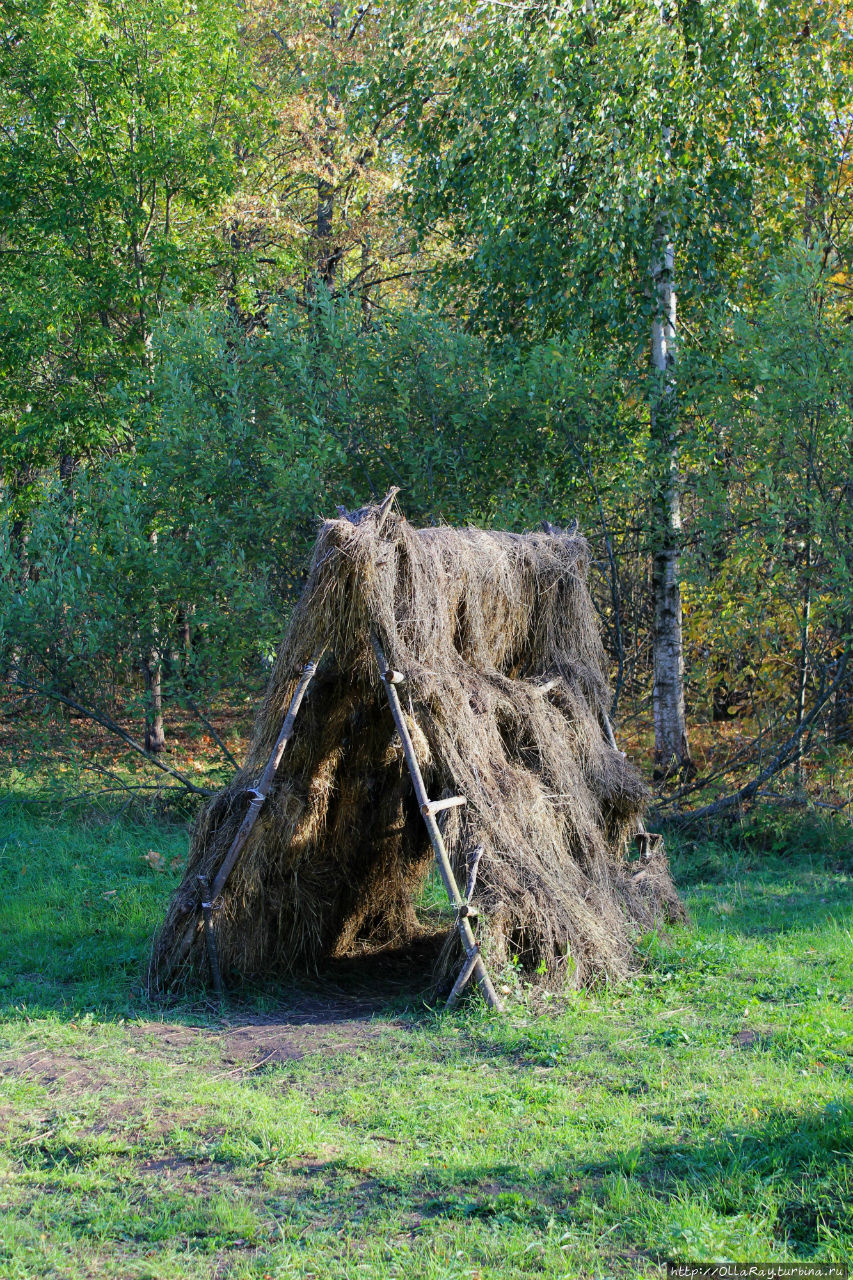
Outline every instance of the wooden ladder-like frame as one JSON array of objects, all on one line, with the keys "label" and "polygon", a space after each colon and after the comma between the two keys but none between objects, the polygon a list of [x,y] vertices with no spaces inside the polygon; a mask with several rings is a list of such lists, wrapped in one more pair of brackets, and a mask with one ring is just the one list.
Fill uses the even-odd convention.
[{"label": "wooden ladder-like frame", "polygon": [[417,801],[427,830],[442,881],[456,915],[456,925],[465,953],[466,959],[447,1000],[447,1008],[454,1007],[470,977],[475,976],[485,999],[492,1008],[502,1010],[503,1006],[486,969],[470,923],[470,898],[473,891],[482,846],[473,852],[465,897],[460,892],[440,829],[435,816],[439,811],[466,803],[466,798],[459,796],[437,801],[429,800],[396,687],[404,678],[402,674],[391,669],[377,637],[372,633],[371,641],[385,688],[395,725],[401,740],[407,765],[411,776]]},{"label": "wooden ladder-like frame", "polygon": [[[460,892],[435,814],[443,810],[466,803],[465,796],[430,802],[416,757],[412,741],[395,686],[403,680],[403,675],[390,669],[377,637],[371,634],[371,640],[397,731],[400,737],[419,807],[425,823],[441,877],[456,915],[456,925],[465,953],[466,959],[447,1000],[447,1008],[453,1008],[471,977],[476,977],[487,1004],[500,1011],[503,1007],[487,972],[468,917],[477,913],[470,906],[482,849],[480,845],[471,854],[468,883],[464,897]],[[200,875],[201,898],[199,902],[212,981],[220,1000],[224,994],[217,953],[212,913],[231,873],[248,839],[272,786],[281,758],[293,734],[296,717],[322,655],[321,649],[304,667],[288,709],[282,729],[260,780],[248,793],[251,797],[249,808],[212,883]],[[188,952],[197,924],[197,916],[190,921],[182,940],[181,959]]]}]

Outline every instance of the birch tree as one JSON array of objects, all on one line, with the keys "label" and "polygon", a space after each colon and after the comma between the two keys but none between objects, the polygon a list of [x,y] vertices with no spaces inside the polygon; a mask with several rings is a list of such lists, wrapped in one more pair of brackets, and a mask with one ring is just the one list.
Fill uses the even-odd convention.
[{"label": "birch tree", "polygon": [[[654,617],[653,632],[653,707],[655,738],[655,762],[659,775],[690,767],[684,692],[684,661],[681,586],[679,567],[682,522],[677,429],[677,410],[675,368],[677,344],[677,298],[675,284],[675,250],[669,214],[664,201],[657,202],[652,263],[652,296],[654,309],[651,330],[651,358],[656,377],[650,400],[650,430],[653,454],[657,462],[657,514],[653,564]],[[672,165],[672,126],[668,117],[669,103],[662,104],[661,145],[663,165]],[[660,23],[665,30],[670,20],[665,2],[660,9]]]},{"label": "birch tree", "polygon": [[[653,553],[654,620],[653,632],[653,704],[656,763],[659,773],[690,766],[685,709],[681,586],[679,566],[682,519],[676,416],[677,412],[675,366],[677,332],[677,301],[674,278],[675,246],[670,235],[665,208],[659,211],[652,268],[653,297],[656,304],[651,330],[651,358],[656,377],[650,404],[651,448],[657,464],[657,535]],[[662,125],[664,156],[669,160],[670,125]]]},{"label": "birch tree", "polygon": [[689,390],[675,361],[676,348],[700,346],[728,310],[736,312],[761,284],[769,252],[798,230],[803,213],[788,178],[805,146],[820,147],[825,71],[844,38],[826,10],[793,22],[790,7],[758,0],[691,3],[663,13],[658,4],[477,4],[456,0],[425,6],[400,0],[386,75],[375,91],[380,103],[404,88],[408,94],[407,140],[414,153],[407,188],[408,211],[423,235],[439,232],[449,247],[440,286],[471,325],[498,334],[511,332],[526,342],[566,336],[585,350],[619,355],[624,401],[645,408],[637,427],[648,448],[648,549],[653,565],[655,755],[661,772],[691,767],[685,717],[679,557],[681,481],[678,460],[690,435]]}]

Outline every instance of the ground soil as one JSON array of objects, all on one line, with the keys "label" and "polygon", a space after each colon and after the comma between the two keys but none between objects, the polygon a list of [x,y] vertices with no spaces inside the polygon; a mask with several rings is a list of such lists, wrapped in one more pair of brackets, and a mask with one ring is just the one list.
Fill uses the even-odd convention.
[{"label": "ground soil", "polygon": [[325,997],[306,997],[297,1007],[267,1016],[224,1016],[220,1027],[197,1027],[171,1021],[138,1023],[135,1029],[139,1039],[148,1045],[149,1050],[167,1057],[178,1057],[188,1045],[202,1041],[211,1051],[209,1060],[219,1068],[220,1063],[249,1068],[299,1059],[306,1055],[327,1050],[339,1052],[376,1039],[395,1024],[395,1020],[376,1016],[388,1003],[343,998],[336,1000]]},{"label": "ground soil", "polygon": [[[406,947],[332,962],[317,980],[289,985],[270,1013],[250,1012],[244,991],[229,992],[226,1006],[220,1012],[211,1001],[161,1011],[163,1016],[127,1023],[131,1046],[125,1051],[142,1059],[156,1057],[178,1066],[191,1054],[194,1069],[238,1076],[263,1067],[297,1060],[314,1053],[350,1051],[406,1026],[397,1009],[419,1006],[428,998],[431,972],[442,935],[430,935]],[[38,1047],[21,1056],[0,1061],[0,1075],[29,1078],[68,1095],[98,1090],[112,1083],[108,1068],[99,1058],[100,1049],[85,1054]],[[203,1056],[194,1051],[203,1046]]]}]

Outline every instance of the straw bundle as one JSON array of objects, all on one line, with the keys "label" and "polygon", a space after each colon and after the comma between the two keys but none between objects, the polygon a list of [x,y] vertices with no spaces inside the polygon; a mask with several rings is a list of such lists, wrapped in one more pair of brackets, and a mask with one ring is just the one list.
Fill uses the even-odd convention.
[{"label": "straw bundle", "polygon": [[323,959],[410,938],[421,929],[413,905],[430,867],[430,849],[371,647],[372,633],[404,681],[398,688],[430,796],[465,795],[468,803],[443,814],[444,834],[459,881],[464,884],[470,850],[483,843],[476,897],[492,965],[514,956],[529,972],[576,983],[627,974],[634,932],[683,914],[661,850],[641,867],[625,859],[647,795],[638,771],[603,739],[600,716],[609,704],[603,648],[586,582],[588,548],[583,538],[554,531],[518,534],[442,527],[417,529],[384,505],[321,525],[306,586],[280,648],[243,770],[201,813],[194,832],[187,872],[154,945],[150,982],[154,990],[204,969],[204,942],[198,918],[198,875],[213,881],[247,809],[247,795],[269,758],[304,662],[319,651],[324,653],[271,791],[214,915],[219,958],[223,971],[255,977],[317,966]]}]

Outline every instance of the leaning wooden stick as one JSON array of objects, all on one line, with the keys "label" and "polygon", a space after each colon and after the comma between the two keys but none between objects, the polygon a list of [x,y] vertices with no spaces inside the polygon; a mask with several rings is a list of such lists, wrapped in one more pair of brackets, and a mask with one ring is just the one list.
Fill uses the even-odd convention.
[{"label": "leaning wooden stick", "polygon": [[615,737],[612,723],[606,710],[601,707],[600,714],[600,720],[605,738],[611,748],[615,751],[619,750]]},{"label": "leaning wooden stick", "polygon": [[283,753],[293,733],[295,720],[308,687],[316,671],[319,660],[322,655],[322,649],[305,665],[299,682],[291,700],[281,731],[259,782],[251,791],[252,798],[245,816],[217,873],[212,886],[211,901],[215,901],[221,893],[233,868],[249,837],[269,792]]},{"label": "leaning wooden stick", "polygon": [[470,902],[474,892],[480,861],[484,852],[484,845],[481,843],[476,846],[472,852],[469,859],[469,871],[465,894],[465,903],[470,906]]},{"label": "leaning wooden stick", "polygon": [[472,975],[480,958],[478,947],[473,954],[468,956],[462,968],[446,1001],[446,1008],[449,1010],[455,1007],[464,989]]},{"label": "leaning wooden stick", "polygon": [[386,691],[393,718],[403,746],[404,753],[414,787],[416,797],[433,849],[435,857],[447,894],[457,914],[457,926],[467,959],[466,966],[476,977],[487,1003],[499,1011],[503,1007],[482,961],[470,923],[460,910],[466,905],[460,893],[440,830],[435,819],[433,806],[428,797],[395,685],[397,674],[390,669],[378,638],[371,634],[371,641]]},{"label": "leaning wooden stick", "polygon": [[[316,671],[324,649],[320,649],[303,668],[301,676],[290,702],[281,730],[260,780],[249,792],[252,797],[246,813],[213,882],[210,892],[202,895],[212,904],[219,897],[249,837],[269,792],[284,751],[293,733],[295,720],[308,687]],[[177,956],[162,981],[168,981],[169,976],[185,959],[188,954],[197,929],[198,921],[198,906],[189,921],[182,937]]]},{"label": "leaning wooden stick", "polygon": [[218,960],[218,956],[212,919],[212,904],[209,893],[209,884],[207,878],[200,875],[198,879],[202,892],[202,900],[201,905],[203,916],[206,945],[210,972],[213,985],[220,1003],[224,1000],[224,989]]}]

